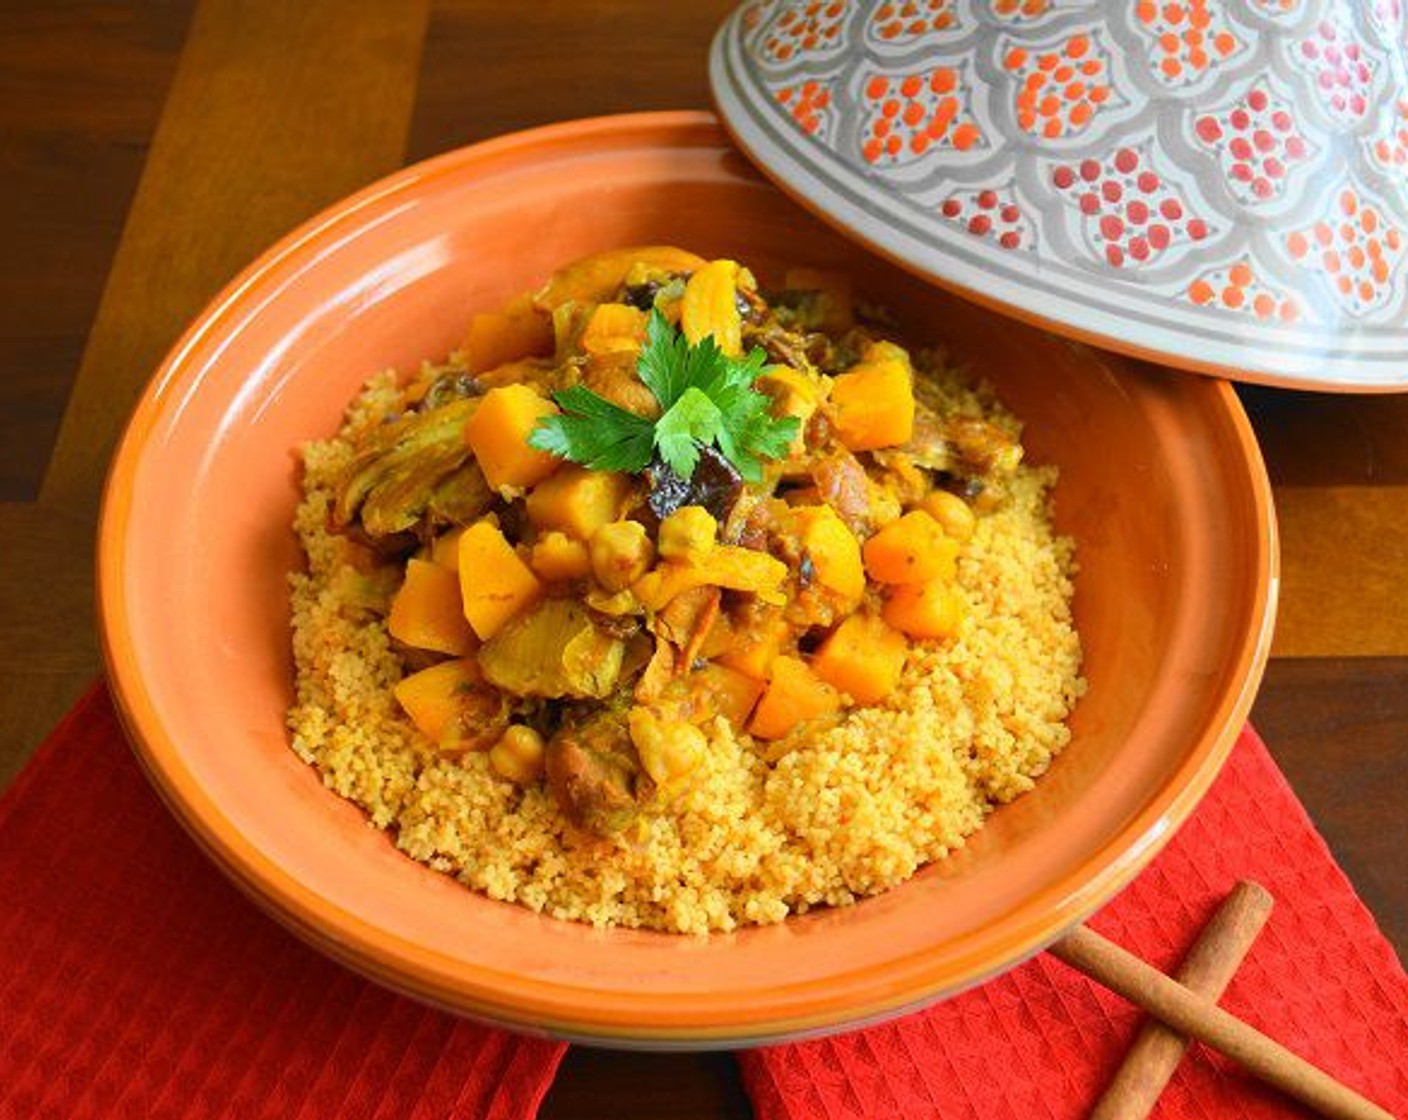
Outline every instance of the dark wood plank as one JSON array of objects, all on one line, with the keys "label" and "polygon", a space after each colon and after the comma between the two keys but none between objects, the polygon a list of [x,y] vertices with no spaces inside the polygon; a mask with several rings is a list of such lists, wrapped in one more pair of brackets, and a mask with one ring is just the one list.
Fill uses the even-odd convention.
[{"label": "dark wood plank", "polygon": [[622,1117],[670,1117],[674,1120],[748,1120],[753,1114],[742,1085],[735,1060],[731,1053],[711,1052],[680,1054],[656,1054],[599,1050],[576,1046],[569,1050],[544,1101],[540,1114],[541,1120],[618,1120]]},{"label": "dark wood plank", "polygon": [[1403,960],[1408,960],[1408,876],[1404,872],[1404,846],[1408,834],[1408,658],[1321,658],[1271,661],[1253,711],[1252,720],[1345,871]]},{"label": "dark wood plank", "polygon": [[[0,705],[0,774],[14,771],[99,666],[92,619],[92,538],[101,486],[113,448],[137,396],[180,331],[230,277],[275,239],[332,201],[399,166],[403,157],[427,8],[410,0],[302,0],[298,3],[202,0],[193,19],[97,311],[36,506],[0,504],[0,582],[4,583]],[[41,315],[42,292],[25,291],[20,305],[30,314]]]},{"label": "dark wood plank", "polygon": [[37,495],[103,285],[181,49],[194,0],[129,1],[73,4],[7,2],[0,6],[0,181],[4,185],[0,224],[0,371],[0,500],[31,500]]},{"label": "dark wood plank", "polygon": [[599,0],[590,4],[570,3],[506,4],[488,0],[437,0],[432,10],[408,152],[411,159],[522,128],[587,116],[651,109],[708,108],[707,47],[713,32],[734,5],[733,0],[692,0],[688,3],[658,3],[651,0]]},{"label": "dark wood plank", "polygon": [[1408,394],[1380,395],[1327,394],[1243,385],[1237,390],[1257,433],[1270,476],[1276,485],[1312,486],[1401,485],[1408,481]]}]

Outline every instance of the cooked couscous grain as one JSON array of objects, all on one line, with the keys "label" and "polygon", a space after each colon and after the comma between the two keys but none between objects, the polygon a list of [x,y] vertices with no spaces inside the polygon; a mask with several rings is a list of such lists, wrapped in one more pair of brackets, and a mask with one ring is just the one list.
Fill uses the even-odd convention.
[{"label": "cooked couscous grain", "polygon": [[[1071,619],[1073,545],[1052,530],[1049,505],[1054,469],[1020,466],[1003,505],[979,518],[960,555],[956,585],[965,608],[960,633],[948,643],[914,643],[899,687],[875,707],[853,709],[835,724],[776,745],[756,743],[720,716],[706,726],[710,747],[687,789],[653,804],[620,834],[604,839],[570,825],[545,785],[518,786],[495,773],[486,750],[446,757],[410,723],[391,692],[407,671],[374,604],[391,592],[358,567],[345,539],[328,531],[328,513],[337,479],[353,453],[348,435],[378,420],[397,400],[396,381],[389,373],[370,382],[338,437],[304,448],[305,494],[295,522],[309,565],[291,578],[298,697],[289,717],[295,751],[319,770],[327,787],[363,807],[372,825],[387,830],[402,851],[489,895],[567,920],[695,933],[775,921],[821,906],[843,905],[894,886],[963,843],[995,807],[1028,791],[1069,739],[1065,721],[1082,690],[1079,641]],[[939,396],[950,406],[1016,432],[1017,423],[986,389],[970,389],[940,369]]]}]

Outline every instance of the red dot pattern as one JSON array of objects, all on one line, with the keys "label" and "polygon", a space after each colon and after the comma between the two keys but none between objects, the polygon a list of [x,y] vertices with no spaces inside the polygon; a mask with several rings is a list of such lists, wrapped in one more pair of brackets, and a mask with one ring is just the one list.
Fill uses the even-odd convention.
[{"label": "red dot pattern", "polygon": [[975,189],[955,192],[943,201],[939,211],[942,217],[972,235],[987,239],[1002,249],[1014,250],[1031,248],[1034,242],[1034,226],[1008,188],[983,187]]},{"label": "red dot pattern", "polygon": [[1252,206],[1282,197],[1290,171],[1308,158],[1315,150],[1302,131],[1291,103],[1275,96],[1263,82],[1259,82],[1223,111],[1198,115],[1193,122],[1194,140],[1217,156],[1229,190],[1242,203]]},{"label": "red dot pattern", "polygon": [[1149,164],[1147,151],[1123,146],[1102,160],[1091,159],[1053,167],[1051,182],[1082,215],[1085,234],[1096,254],[1114,268],[1137,268],[1153,263],[1175,244],[1203,241],[1214,230],[1206,219],[1191,212],[1188,206]]},{"label": "red dot pattern", "polygon": [[983,145],[983,137],[967,108],[968,94],[960,70],[950,67],[937,67],[927,72],[902,74],[873,74],[863,82],[861,92],[864,108],[862,155],[868,163],[878,166],[893,166],[917,160],[934,146],[965,151]]},{"label": "red dot pattern", "polygon": [[1348,185],[1337,192],[1319,220],[1286,236],[1284,245],[1292,260],[1304,269],[1321,274],[1342,308],[1359,317],[1383,306],[1393,293],[1395,274],[1405,252],[1405,232],[1390,222],[1378,208],[1364,200],[1357,189]]}]

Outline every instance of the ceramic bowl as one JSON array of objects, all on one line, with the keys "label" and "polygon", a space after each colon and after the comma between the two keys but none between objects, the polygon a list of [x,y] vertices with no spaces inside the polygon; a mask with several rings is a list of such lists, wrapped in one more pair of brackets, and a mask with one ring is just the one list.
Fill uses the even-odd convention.
[{"label": "ceramic bowl", "polygon": [[[1270,639],[1276,557],[1268,484],[1245,417],[1228,385],[1111,359],[960,302],[855,247],[798,208],[748,165],[707,113],[662,113],[589,120],[506,137],[434,159],[375,184],[299,229],[255,262],[199,317],[154,377],[119,448],[107,490],[100,531],[100,615],[111,686],[139,757],[174,812],[224,871],[290,930],[366,975],[450,1009],[524,1030],[617,1045],[713,1047],[748,1044],[860,1024],[938,999],[1013,965],[1103,904],[1153,856],[1211,783],[1249,708]],[[889,893],[853,906],[728,935],[697,937],[587,928],[489,900],[404,857],[291,752],[283,718],[292,693],[287,575],[300,561],[290,522],[298,491],[295,447],[336,430],[343,407],[369,373],[443,354],[457,343],[471,313],[538,282],[562,262],[603,247],[669,241],[750,261],[764,277],[787,263],[846,268],[920,340],[945,340],[1026,419],[1029,456],[1059,465],[1057,525],[1080,542],[1076,606],[1090,688],[1073,717],[1074,741],[1034,792],[1000,811],[964,852]]]},{"label": "ceramic bowl", "polygon": [[1105,5],[1079,0],[753,0],[730,17],[712,46],[711,81],[720,111],[739,144],[766,170],[836,224],[924,275],[1059,331],[1182,367],[1298,388],[1385,390],[1408,388],[1408,177],[1408,84],[1403,3],[1325,4],[1293,0],[1181,0]]}]

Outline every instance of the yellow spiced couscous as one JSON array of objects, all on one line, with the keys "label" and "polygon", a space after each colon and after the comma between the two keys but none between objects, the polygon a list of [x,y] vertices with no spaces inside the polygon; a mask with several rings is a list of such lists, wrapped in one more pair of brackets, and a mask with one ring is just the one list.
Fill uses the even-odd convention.
[{"label": "yellow spiced couscous", "polygon": [[490,896],[572,921],[698,933],[766,922],[888,890],[963,843],[995,807],[1029,790],[1069,739],[1065,722],[1084,687],[1071,611],[1074,546],[1051,528],[1052,469],[1022,461],[1019,423],[984,385],[970,385],[933,353],[910,354],[838,277],[797,269],[767,289],[742,265],[664,246],[601,253],[560,270],[542,288],[471,319],[462,350],[406,379],[390,372],[371,378],[335,437],[303,447],[303,497],[295,521],[308,566],[291,577],[297,688],[289,720],[295,750],[407,854]]}]

